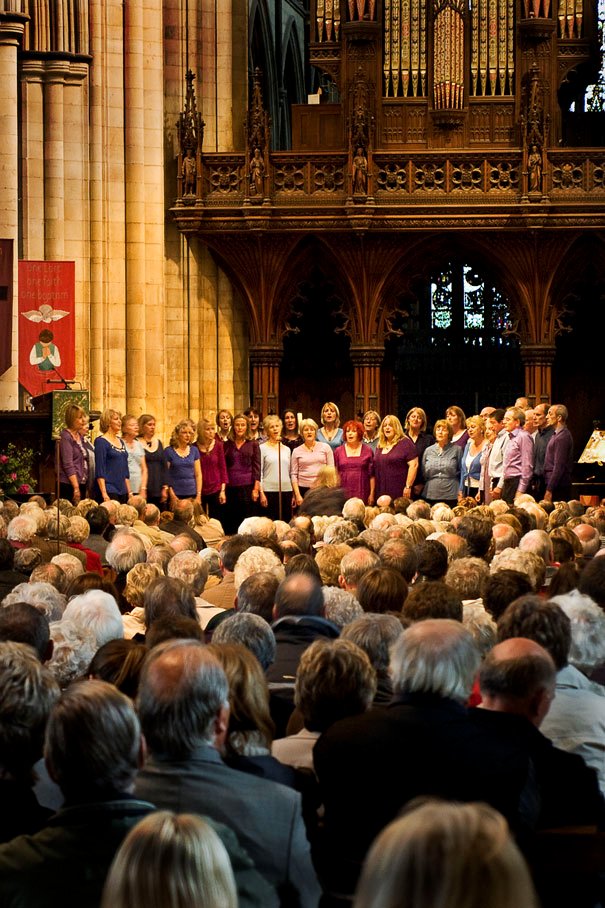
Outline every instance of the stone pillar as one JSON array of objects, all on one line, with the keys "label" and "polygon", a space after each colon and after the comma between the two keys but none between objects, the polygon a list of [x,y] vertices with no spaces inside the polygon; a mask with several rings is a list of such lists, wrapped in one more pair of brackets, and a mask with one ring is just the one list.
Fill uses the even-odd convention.
[{"label": "stone pillar", "polygon": [[554,361],[556,350],[554,345],[539,345],[522,345],[520,351],[525,373],[525,394],[528,398],[531,406],[545,402],[551,402],[551,395],[552,365]]},{"label": "stone pillar", "polygon": [[253,406],[265,416],[269,413],[277,413],[279,404],[279,368],[283,354],[282,347],[277,345],[266,345],[258,344],[250,347],[250,360],[252,367],[252,398]]},{"label": "stone pillar", "polygon": [[21,127],[22,132],[21,151],[22,185],[21,189],[22,201],[22,255],[25,260],[45,260],[44,217],[44,97],[43,93],[44,73],[44,61],[37,59],[27,59],[20,62],[22,114]]},{"label": "stone pillar", "polygon": [[124,5],[124,89],[125,138],[126,288],[126,409],[138,415],[144,409],[146,394],[145,317],[146,274],[145,235],[146,226],[145,211],[145,134],[144,129],[145,109],[144,70],[146,62],[144,43],[144,20],[147,13],[142,4],[131,2]]},{"label": "stone pillar", "polygon": [[61,261],[65,259],[65,198],[64,95],[66,79],[69,75],[70,66],[68,60],[54,59],[46,62],[44,68],[44,211],[45,237],[45,259]]},{"label": "stone pillar", "polygon": [[17,409],[19,404],[18,385],[18,275],[19,197],[18,99],[17,50],[22,38],[25,24],[29,17],[24,12],[25,4],[11,3],[12,10],[22,7],[20,11],[3,12],[4,3],[0,3],[0,234],[5,239],[13,239],[13,313],[12,326],[3,326],[3,330],[10,330],[12,335],[12,365],[0,378],[0,409]]},{"label": "stone pillar", "polygon": [[364,414],[369,408],[380,412],[380,383],[381,367],[384,357],[384,345],[351,345],[350,354],[354,367],[354,405],[356,414]]}]

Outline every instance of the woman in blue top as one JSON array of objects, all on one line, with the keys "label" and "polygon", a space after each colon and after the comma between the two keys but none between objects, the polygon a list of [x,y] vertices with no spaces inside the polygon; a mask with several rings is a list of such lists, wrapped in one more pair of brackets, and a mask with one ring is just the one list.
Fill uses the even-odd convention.
[{"label": "woman in blue top", "polygon": [[319,442],[327,443],[333,451],[343,443],[344,438],[342,429],[340,427],[340,416],[339,409],[335,403],[331,402],[326,402],[322,408],[320,420],[322,427],[318,430],[316,438]]},{"label": "woman in blue top", "polygon": [[479,494],[481,467],[481,457],[485,444],[485,420],[480,416],[475,415],[466,419],[466,427],[469,437],[464,449],[461,462],[459,498],[469,497],[478,498]]},{"label": "woman in blue top", "polygon": [[193,444],[195,429],[194,423],[188,419],[184,419],[176,426],[171,441],[170,446],[165,449],[165,454],[168,471],[169,494],[173,504],[177,499],[190,498],[201,504],[202,480],[200,453],[197,447]]},{"label": "woman in blue top", "polygon": [[103,434],[94,440],[96,479],[100,495],[102,501],[116,500],[122,503],[126,503],[131,493],[128,463],[128,456],[124,441],[118,436],[121,429],[121,415],[117,410],[107,409],[102,414],[100,420],[100,428]]}]

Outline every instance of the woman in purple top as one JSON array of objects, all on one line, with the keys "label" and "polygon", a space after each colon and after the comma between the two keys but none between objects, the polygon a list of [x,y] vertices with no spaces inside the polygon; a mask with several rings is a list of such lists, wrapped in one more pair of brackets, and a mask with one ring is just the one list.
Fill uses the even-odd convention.
[{"label": "woman in purple top", "polygon": [[76,505],[86,494],[90,469],[87,452],[82,435],[85,430],[88,420],[86,413],[81,407],[75,404],[69,404],[65,411],[65,428],[61,431],[59,444],[60,454],[60,497],[71,501]]},{"label": "woman in purple top", "polygon": [[250,439],[250,424],[248,418],[241,412],[234,417],[231,435],[224,447],[225,460],[228,477],[226,512],[222,518],[223,527],[226,534],[230,535],[237,532],[239,526],[244,518],[251,515],[260,493],[260,450],[258,442]]},{"label": "woman in purple top", "polygon": [[413,442],[405,435],[399,419],[392,415],[386,415],[383,420],[379,432],[379,440],[374,459],[374,465],[376,480],[376,496],[377,500],[381,495],[388,495],[394,500],[400,497],[411,497],[411,488],[414,484],[418,468],[418,456]]},{"label": "woman in purple top", "polygon": [[217,437],[217,426],[212,420],[202,419],[198,422],[197,435],[197,447],[200,453],[202,473],[202,503],[209,517],[221,520],[226,502],[226,485],[228,481],[223,442]]},{"label": "woman in purple top", "polygon": [[202,476],[199,451],[193,443],[195,432],[194,423],[188,419],[184,419],[176,427],[169,447],[165,449],[165,454],[168,471],[169,492],[171,501],[174,505],[177,499],[190,498],[201,504]]},{"label": "woman in purple top", "polygon": [[364,433],[364,427],[359,421],[349,420],[343,425],[344,443],[334,450],[334,461],[340,477],[341,486],[345,492],[346,498],[360,498],[365,504],[373,505],[374,501],[375,482],[374,473],[374,455],[369,445],[361,443]]},{"label": "woman in purple top", "polygon": [[318,428],[317,423],[311,419],[306,419],[301,421],[299,429],[303,438],[303,444],[294,449],[291,459],[290,474],[293,492],[293,502],[298,508],[302,503],[304,494],[315,484],[321,466],[334,466],[334,458],[331,445],[316,440]]},{"label": "woman in purple top", "polygon": [[464,412],[459,406],[450,406],[446,411],[446,419],[452,430],[452,443],[464,450],[469,437],[466,427],[466,417]]}]

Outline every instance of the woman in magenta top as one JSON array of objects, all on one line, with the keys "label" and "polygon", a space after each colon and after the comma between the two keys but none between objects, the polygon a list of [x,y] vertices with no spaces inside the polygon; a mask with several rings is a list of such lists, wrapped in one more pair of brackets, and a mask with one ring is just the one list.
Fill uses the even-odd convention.
[{"label": "woman in magenta top", "polygon": [[255,504],[259,501],[260,485],[260,450],[258,442],[250,439],[250,424],[248,418],[241,412],[234,417],[231,434],[224,446],[224,450],[228,479],[226,512],[221,521],[226,534],[237,533],[238,528],[244,518],[251,515]]},{"label": "woman in magenta top", "polygon": [[364,428],[360,422],[353,420],[348,420],[343,427],[344,443],[334,450],[334,461],[340,477],[341,486],[345,492],[346,498],[359,498],[369,505],[373,505],[374,501],[375,482],[374,473],[374,455],[369,445],[362,443]]},{"label": "woman in magenta top", "polygon": [[225,461],[223,442],[217,437],[217,427],[213,420],[202,419],[198,422],[197,433],[197,445],[200,455],[202,471],[202,504],[209,517],[220,520],[226,500],[226,485],[228,481],[228,476]]},{"label": "woman in magenta top", "polygon": [[398,418],[393,415],[388,415],[383,419],[379,432],[379,440],[374,459],[374,465],[376,480],[375,494],[377,499],[382,495],[388,495],[394,500],[400,497],[411,497],[411,488],[414,483],[418,468],[418,456],[414,444],[404,433],[403,428]]}]

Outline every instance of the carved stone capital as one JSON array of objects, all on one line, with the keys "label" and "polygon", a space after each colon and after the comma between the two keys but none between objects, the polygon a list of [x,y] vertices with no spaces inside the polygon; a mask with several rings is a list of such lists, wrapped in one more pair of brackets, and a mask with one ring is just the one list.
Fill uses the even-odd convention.
[{"label": "carved stone capital", "polygon": [[250,347],[249,353],[250,361],[253,366],[280,366],[283,356],[283,349],[281,345],[265,344],[257,344]]},{"label": "carved stone capital", "polygon": [[529,366],[533,365],[540,366],[551,366],[555,359],[556,349],[554,345],[546,344],[521,344],[520,349],[520,353],[521,359],[524,365]]},{"label": "carved stone capital", "polygon": [[384,345],[352,345],[350,349],[350,356],[354,366],[361,367],[381,366],[384,358]]}]

